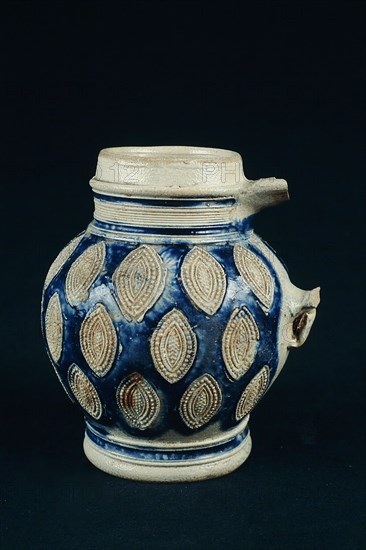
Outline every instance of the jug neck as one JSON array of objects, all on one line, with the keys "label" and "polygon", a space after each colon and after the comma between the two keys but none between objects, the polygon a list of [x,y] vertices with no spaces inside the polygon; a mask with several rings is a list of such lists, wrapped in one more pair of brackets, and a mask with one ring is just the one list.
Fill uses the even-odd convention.
[{"label": "jug neck", "polygon": [[226,197],[206,199],[173,199],[113,196],[94,193],[94,218],[88,229],[93,233],[108,238],[120,240],[141,240],[155,242],[193,242],[197,243],[220,242],[241,239],[246,232],[251,231],[251,216],[240,220],[237,217],[240,206],[234,197]]},{"label": "jug neck", "polygon": [[164,147],[120,147],[105,149],[99,153],[96,175],[89,181],[94,193],[95,211],[91,230],[107,232],[120,239],[141,237],[155,239],[165,236],[165,240],[200,240],[206,242],[213,240],[224,241],[250,229],[250,219],[252,215],[265,207],[288,199],[287,182],[273,178],[250,181],[244,175],[241,156],[235,152],[227,150],[197,147]]}]

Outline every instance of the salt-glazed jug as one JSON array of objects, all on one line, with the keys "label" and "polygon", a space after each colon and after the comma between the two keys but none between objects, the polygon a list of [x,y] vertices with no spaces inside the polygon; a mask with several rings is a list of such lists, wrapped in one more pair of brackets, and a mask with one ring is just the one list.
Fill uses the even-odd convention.
[{"label": "salt-glazed jug", "polygon": [[233,471],[247,459],[251,449],[251,439],[248,424],[250,413],[269,388],[283,367],[290,348],[301,346],[309,334],[319,301],[319,288],[309,291],[299,290],[290,282],[286,269],[270,247],[252,231],[252,216],[260,210],[288,199],[286,180],[273,178],[249,180],[244,176],[241,156],[236,152],[210,147],[118,147],[100,151],[95,177],[91,179],[95,208],[93,222],[58,254],[47,274],[42,299],[42,327],[50,359],[67,394],[84,412],[86,426],[84,449],[87,457],[98,468],[116,476],[149,481],[191,481],[219,476]]}]

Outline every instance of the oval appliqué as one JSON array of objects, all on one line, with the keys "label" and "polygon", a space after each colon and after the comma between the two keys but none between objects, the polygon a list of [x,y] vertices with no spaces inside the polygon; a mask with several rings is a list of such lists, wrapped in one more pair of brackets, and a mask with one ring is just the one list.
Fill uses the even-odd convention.
[{"label": "oval appliqu\u00e9", "polygon": [[269,381],[269,366],[264,366],[258,373],[249,383],[243,392],[238,402],[236,409],[235,417],[238,422],[240,420],[250,413],[255,406],[267,390],[268,385]]},{"label": "oval appliqu\u00e9", "polygon": [[96,419],[100,418],[102,414],[102,404],[96,389],[89,379],[77,365],[73,363],[68,370],[68,381],[73,394],[83,409],[91,416]]},{"label": "oval appliqu\u00e9", "polygon": [[102,377],[109,371],[112,366],[116,354],[118,341],[115,328],[103,304],[99,303],[94,309],[90,311],[83,321],[80,330],[80,344],[82,352],[89,366],[97,376]]},{"label": "oval appliqu\u00e9", "polygon": [[240,245],[236,244],[234,247],[234,258],[235,264],[240,274],[260,302],[268,309],[271,307],[274,295],[274,284],[273,279],[268,269],[265,265],[254,253]]},{"label": "oval appliqu\u00e9", "polygon": [[70,305],[74,306],[88,299],[89,291],[91,286],[100,272],[103,266],[105,258],[105,246],[103,242],[88,247],[75,261],[70,268],[66,277],[65,290],[66,298]]},{"label": "oval appliqu\u00e9", "polygon": [[51,265],[49,269],[45,279],[44,288],[47,288],[50,283],[56,275],[57,275],[71,255],[76,249],[84,235],[84,231],[82,234],[72,240],[67,246],[63,248],[54,261]]},{"label": "oval appliqu\u00e9", "polygon": [[63,325],[62,312],[60,300],[57,291],[51,297],[49,301],[45,315],[45,335],[51,357],[56,364],[61,357],[63,341]]},{"label": "oval appliqu\u00e9", "polygon": [[197,347],[197,339],[195,334],[189,324],[188,320],[182,312],[177,309],[173,309],[162,318],[154,332],[151,341],[151,352],[155,367],[162,376],[170,383],[174,383],[181,379],[188,371],[191,367],[195,358]]},{"label": "oval appliqu\u00e9", "polygon": [[182,418],[185,423],[189,428],[194,429],[198,428],[204,425],[216,414],[220,407],[222,402],[222,396],[220,388],[215,379],[210,374],[205,374],[193,382],[187,389],[181,398],[179,411]]},{"label": "oval appliqu\u00e9", "polygon": [[156,392],[148,381],[140,374],[135,372],[131,374],[122,381],[117,390],[117,402],[120,409],[126,422],[132,427],[144,430],[150,426],[156,418],[160,410],[160,401]]},{"label": "oval appliqu\u00e9", "polygon": [[241,308],[236,308],[231,315],[223,334],[222,343],[222,354],[227,371],[230,377],[234,380],[238,380],[246,373],[253,363],[255,358],[258,343],[260,335],[257,325],[250,311],[245,307]]},{"label": "oval appliqu\u00e9", "polygon": [[153,247],[143,245],[128,254],[115,271],[113,277],[113,281],[116,291],[118,303],[123,314],[128,321],[142,321],[146,313],[156,302],[163,292],[165,283],[166,270],[160,257]]},{"label": "oval appliqu\u00e9", "polygon": [[226,277],[224,269],[216,259],[208,252],[204,248],[198,247],[194,247],[185,257],[181,269],[181,276],[182,284],[188,296],[195,306],[209,315],[213,315],[218,310],[222,303],[226,292]]}]

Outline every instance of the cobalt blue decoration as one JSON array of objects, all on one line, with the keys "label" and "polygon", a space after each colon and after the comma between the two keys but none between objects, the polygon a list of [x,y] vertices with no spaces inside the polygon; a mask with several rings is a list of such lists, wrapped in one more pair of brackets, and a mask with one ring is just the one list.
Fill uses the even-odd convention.
[{"label": "cobalt blue decoration", "polygon": [[260,209],[288,198],[286,181],[273,178],[252,181],[245,179],[240,154],[225,150],[190,147],[121,147],[102,150],[99,155],[96,176],[91,180],[95,205],[94,219],[86,230],[68,244],[57,257],[47,274],[42,301],[42,325],[50,359],[67,394],[83,411],[86,423],[84,450],[91,462],[101,469],[117,476],[153,481],[188,481],[209,478],[229,473],[245,461],[250,452],[251,444],[248,422],[251,411],[266,392],[282,368],[290,348],[300,346],[309,334],[319,301],[319,289],[304,291],[293,286],[283,265],[272,250],[252,230],[252,216]]}]

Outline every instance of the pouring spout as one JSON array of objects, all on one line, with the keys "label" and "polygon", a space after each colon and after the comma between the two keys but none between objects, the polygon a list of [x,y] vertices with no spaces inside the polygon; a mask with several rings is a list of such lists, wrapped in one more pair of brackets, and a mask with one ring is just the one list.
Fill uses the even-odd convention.
[{"label": "pouring spout", "polygon": [[283,202],[289,200],[288,188],[287,181],[283,179],[279,179],[274,177],[264,178],[256,180],[247,180],[245,187],[239,198],[239,203],[242,211],[246,214],[254,214],[267,207],[282,203]]}]

